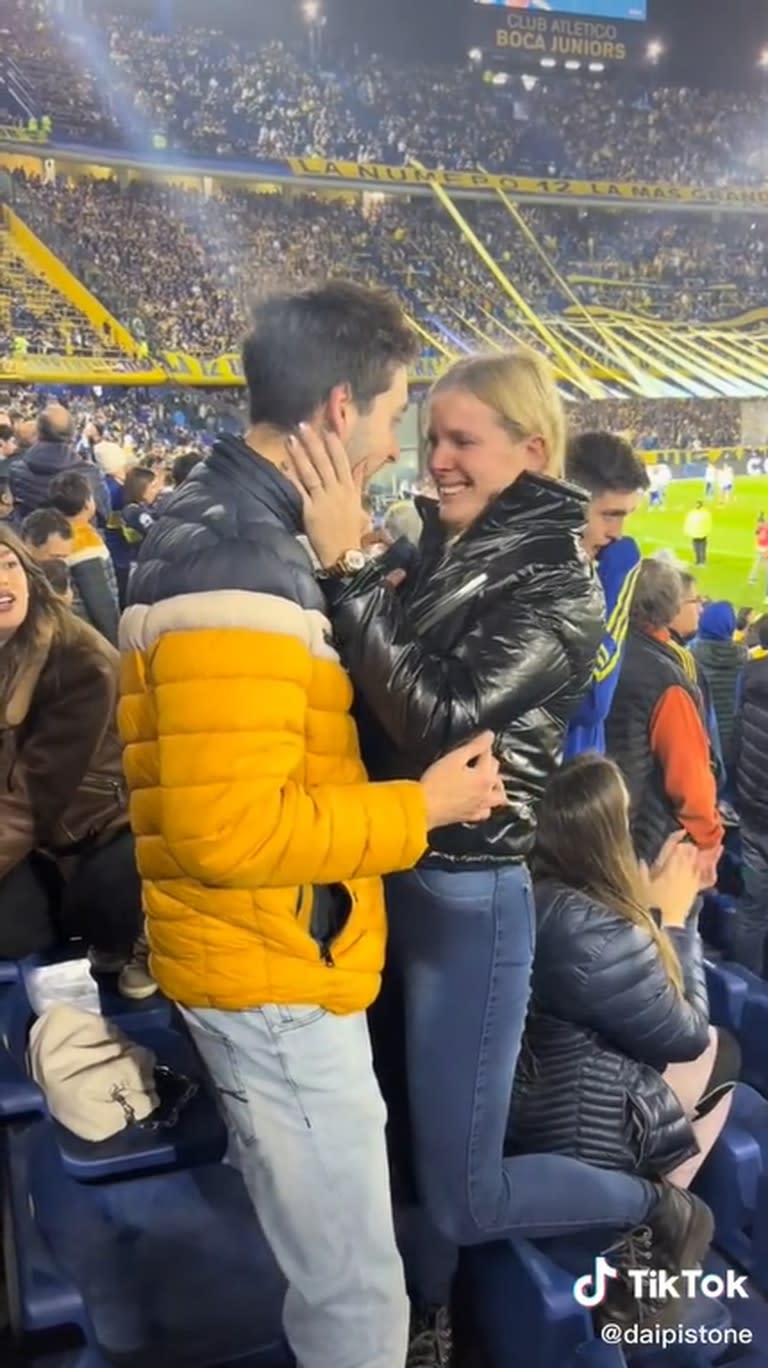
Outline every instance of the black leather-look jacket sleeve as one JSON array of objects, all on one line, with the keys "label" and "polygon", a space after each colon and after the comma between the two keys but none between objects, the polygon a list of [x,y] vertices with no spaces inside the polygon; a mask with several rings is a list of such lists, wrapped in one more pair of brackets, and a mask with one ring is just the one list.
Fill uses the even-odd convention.
[{"label": "black leather-look jacket sleeve", "polygon": [[381,578],[366,574],[352,590],[338,587],[329,594],[335,634],[352,681],[399,751],[416,754],[425,764],[484,729],[497,731],[535,707],[542,707],[568,683],[573,671],[563,639],[547,617],[552,605],[551,593],[541,600],[519,588],[506,602],[495,601],[483,613],[480,599],[476,624],[450,653],[442,654],[426,649],[415,633],[400,598]]}]

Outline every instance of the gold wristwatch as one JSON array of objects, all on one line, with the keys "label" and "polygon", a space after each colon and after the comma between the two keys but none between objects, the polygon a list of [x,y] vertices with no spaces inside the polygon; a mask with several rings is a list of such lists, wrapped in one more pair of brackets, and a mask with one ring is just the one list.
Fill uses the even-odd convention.
[{"label": "gold wristwatch", "polygon": [[368,559],[361,549],[357,548],[348,550],[341,555],[334,564],[323,571],[324,575],[331,578],[341,578],[358,574],[368,564]]}]

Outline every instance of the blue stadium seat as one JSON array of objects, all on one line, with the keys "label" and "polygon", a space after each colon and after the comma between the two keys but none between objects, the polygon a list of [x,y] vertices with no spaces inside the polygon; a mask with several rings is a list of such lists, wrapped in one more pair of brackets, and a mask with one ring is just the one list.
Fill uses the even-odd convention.
[{"label": "blue stadium seat", "polygon": [[[0,1178],[6,1195],[5,1250],[11,1322],[16,1337],[35,1355],[35,1336],[59,1328],[63,1335],[79,1334],[84,1353],[67,1357],[62,1343],[61,1362],[76,1368],[99,1368],[99,1354],[137,1368],[221,1368],[234,1364],[256,1368],[290,1368],[291,1361],[280,1332],[283,1281],[267,1249],[238,1173],[227,1164],[102,1186],[78,1184],[65,1173],[49,1122],[41,1118],[9,1123],[0,1133]],[[50,1368],[43,1354],[39,1368]]]},{"label": "blue stadium seat", "polygon": [[730,1260],[749,1273],[761,1292],[768,1292],[768,1101],[749,1087],[739,1083],[736,1089],[728,1122],[695,1181],[695,1189],[710,1207],[715,1218],[715,1243]]},{"label": "blue stadium seat", "polygon": [[[56,1122],[51,1122],[66,1171],[82,1182],[99,1182],[220,1161],[226,1152],[227,1136],[205,1071],[179,1014],[165,999],[152,999],[145,1005],[128,1002],[115,993],[101,992],[103,1014],[116,1021],[127,1035],[153,1050],[159,1062],[198,1081],[199,1092],[183,1110],[178,1125],[170,1130],[148,1131],[135,1126],[98,1145],[82,1140]],[[0,990],[0,1120],[48,1112],[42,1092],[26,1073],[26,1052],[29,1029],[34,1018],[27,991],[27,975],[33,964],[22,964],[18,981]]]},{"label": "blue stadium seat", "polygon": [[755,991],[749,991],[743,1011],[739,1040],[742,1052],[741,1079],[768,1098],[768,983],[759,979],[760,988]]},{"label": "blue stadium seat", "polygon": [[620,1349],[596,1341],[590,1313],[577,1305],[573,1297],[574,1275],[563,1270],[526,1240],[509,1240],[465,1251],[465,1270],[479,1328],[492,1368],[583,1368],[624,1368],[626,1361]]},{"label": "blue stadium seat", "polygon": [[721,962],[716,964],[708,959],[705,963],[706,976],[710,1007],[710,1019],[714,1025],[724,1027],[735,1035],[739,1034],[743,1012],[747,997],[748,988],[739,966]]},{"label": "blue stadium seat", "polygon": [[715,893],[707,893],[704,898],[699,920],[699,926],[705,944],[726,955],[730,944],[729,925],[735,911],[735,904],[733,898]]}]

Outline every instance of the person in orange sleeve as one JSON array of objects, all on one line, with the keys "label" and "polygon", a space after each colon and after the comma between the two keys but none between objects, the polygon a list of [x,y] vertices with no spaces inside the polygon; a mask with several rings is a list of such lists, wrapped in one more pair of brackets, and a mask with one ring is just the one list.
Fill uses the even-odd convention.
[{"label": "person in orange sleeve", "polygon": [[675,566],[647,559],[641,566],[633,603],[626,659],[607,726],[607,750],[623,771],[630,792],[632,833],[638,857],[652,866],[672,833],[682,831],[702,852],[702,887],[714,884],[723,835],[702,700],[691,655],[674,641],[669,628],[681,610],[684,582]]}]

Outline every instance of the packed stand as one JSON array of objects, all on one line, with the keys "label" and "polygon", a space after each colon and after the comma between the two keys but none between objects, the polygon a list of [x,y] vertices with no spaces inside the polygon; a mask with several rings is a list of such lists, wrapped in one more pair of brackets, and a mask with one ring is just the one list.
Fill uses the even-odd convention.
[{"label": "packed stand", "polygon": [[[753,92],[713,92],[661,87],[623,94],[611,82],[539,79],[533,89],[488,84],[480,67],[401,66],[374,56],[362,69],[353,52],[334,44],[333,61],[311,62],[305,33],[294,43],[241,38],[236,44],[216,29],[184,27],[167,36],[97,11],[96,19],[60,29],[40,0],[7,0],[6,50],[42,114],[52,117],[55,136],[96,142],[150,145],[159,133],[165,145],[211,154],[261,158],[314,155],[403,165],[412,155],[432,165],[524,173],[705,184],[760,182],[765,171],[762,133],[766,96]],[[11,88],[0,94],[15,114]]]},{"label": "packed stand", "polygon": [[597,402],[586,401],[572,406],[571,423],[575,430],[588,431],[603,427],[626,436],[637,449],[648,451],[671,449],[694,451],[709,448],[725,448],[741,444],[740,404],[736,401],[721,399],[704,401],[656,400],[651,403],[638,400],[608,400]]},{"label": "packed stand", "polygon": [[[429,200],[388,198],[371,207],[360,200],[340,202],[305,193],[274,196],[235,191],[209,197],[197,192],[137,181],[125,188],[108,179],[43,184],[16,172],[13,189],[17,210],[150,352],[183,351],[210,358],[233,351],[247,323],[253,301],[270,289],[299,286],[340,273],[394,288],[423,327],[425,347],[455,353],[491,343],[503,346],[530,333],[517,308],[442,207]],[[528,225],[566,285],[559,283],[528,238],[501,205],[461,205],[467,221],[515,287],[543,319],[556,319],[577,300],[644,309],[643,291],[651,308],[667,313],[672,295],[705,318],[719,311],[731,315],[762,299],[764,246],[760,233],[739,216],[731,228],[735,268],[734,281],[722,282],[716,239],[707,220],[661,222],[658,215],[585,214],[579,211],[536,210],[526,213]],[[644,282],[623,299],[618,263],[632,260]],[[578,276],[615,276],[620,288],[580,283]]]}]

